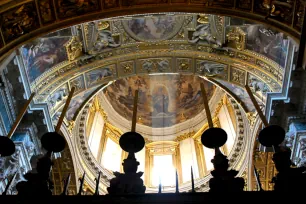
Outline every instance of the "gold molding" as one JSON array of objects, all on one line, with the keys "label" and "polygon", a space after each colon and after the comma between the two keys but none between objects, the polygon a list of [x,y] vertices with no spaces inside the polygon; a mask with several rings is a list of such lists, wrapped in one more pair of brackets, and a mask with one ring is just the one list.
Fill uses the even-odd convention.
[{"label": "gold molding", "polygon": [[192,132],[185,133],[181,135],[177,136],[177,138],[173,141],[179,142],[189,138],[192,138],[194,136],[195,132],[196,131],[192,131]]},{"label": "gold molding", "polygon": [[79,37],[77,36],[73,36],[65,46],[66,51],[68,58],[69,61],[73,61],[74,60],[82,55],[82,51],[83,47],[82,42],[81,42]]},{"label": "gold molding", "polygon": [[[201,129],[196,132],[193,136],[194,139],[196,140],[200,140],[200,138],[203,132],[208,129],[208,123],[205,123]],[[214,117],[213,119],[213,123],[214,127],[220,127],[220,122],[218,117]]]},{"label": "gold molding", "polygon": [[242,29],[238,27],[233,27],[235,28],[231,28],[229,32],[228,32],[226,36],[228,43],[228,45],[232,47],[237,49],[238,50],[243,50],[245,49],[246,41],[246,34]]},{"label": "gold molding", "polygon": [[171,154],[175,154],[175,150],[179,147],[179,143],[174,141],[158,141],[156,142],[152,142],[148,144],[147,143],[145,147],[149,150],[150,155],[158,155]]}]

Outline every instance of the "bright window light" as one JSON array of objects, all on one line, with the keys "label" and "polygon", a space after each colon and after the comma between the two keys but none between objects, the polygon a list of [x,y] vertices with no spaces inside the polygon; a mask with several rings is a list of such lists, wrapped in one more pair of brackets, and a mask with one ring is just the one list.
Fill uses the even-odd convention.
[{"label": "bright window light", "polygon": [[162,186],[171,186],[175,185],[175,169],[173,165],[173,160],[172,155],[163,155],[161,156],[154,156],[153,169],[152,168],[153,173],[152,178],[152,185],[154,186],[158,186],[161,180]]},{"label": "bright window light", "polygon": [[213,158],[215,154],[215,150],[213,149],[211,149],[204,147],[204,144],[203,147],[205,160],[207,171],[209,171],[213,170],[213,168],[214,168],[212,163],[211,162],[211,161]]},{"label": "bright window light", "polygon": [[105,168],[110,170],[113,171],[120,171],[121,161],[121,157],[122,151],[119,145],[109,138],[108,137],[104,153],[102,159],[102,164]]}]

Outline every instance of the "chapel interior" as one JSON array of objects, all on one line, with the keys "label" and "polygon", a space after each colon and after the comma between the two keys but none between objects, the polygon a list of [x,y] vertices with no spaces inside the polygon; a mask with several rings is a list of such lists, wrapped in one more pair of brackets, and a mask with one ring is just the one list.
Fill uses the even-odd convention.
[{"label": "chapel interior", "polygon": [[[281,197],[282,192],[295,194],[306,189],[306,80],[305,76],[306,54],[306,39],[305,0],[86,0],[1,0],[0,5],[0,192],[0,203],[23,203],[22,195],[34,195],[28,203],[55,199],[53,203],[97,203],[91,199],[102,199],[100,203],[148,203],[178,203],[183,202],[196,203],[216,199],[211,193],[241,192],[255,194],[241,194],[241,199],[251,195],[254,201],[264,196],[267,200]],[[44,197],[35,201],[35,195]],[[117,194],[124,197],[110,197]]]}]

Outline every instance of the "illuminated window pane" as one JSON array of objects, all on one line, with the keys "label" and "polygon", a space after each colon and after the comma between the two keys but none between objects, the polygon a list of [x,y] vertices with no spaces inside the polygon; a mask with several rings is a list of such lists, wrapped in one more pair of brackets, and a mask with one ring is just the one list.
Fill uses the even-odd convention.
[{"label": "illuminated window pane", "polygon": [[94,119],[93,125],[91,131],[89,139],[89,146],[93,155],[97,158],[98,152],[99,152],[100,142],[102,135],[104,125],[104,121],[102,115],[98,113],[96,113]]},{"label": "illuminated window pane", "polygon": [[162,186],[171,186],[175,185],[175,169],[173,165],[172,155],[163,155],[161,156],[154,156],[153,169],[152,168],[153,173],[152,180],[152,185],[154,186],[158,186],[161,179]]},{"label": "illuminated window pane", "polygon": [[102,157],[102,165],[106,168],[112,171],[120,171],[121,162],[121,158],[122,150],[119,145],[109,138],[108,137],[106,144],[105,150]]},{"label": "illuminated window pane", "polygon": [[213,163],[212,165],[211,161],[213,158],[215,154],[215,150],[214,149],[210,149],[203,146],[205,160],[206,166],[207,171],[211,171],[213,168]]}]

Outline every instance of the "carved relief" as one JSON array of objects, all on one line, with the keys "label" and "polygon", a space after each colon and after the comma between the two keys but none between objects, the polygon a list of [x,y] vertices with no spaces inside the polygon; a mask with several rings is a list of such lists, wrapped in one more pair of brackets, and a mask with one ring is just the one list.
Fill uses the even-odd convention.
[{"label": "carved relief", "polygon": [[237,83],[244,86],[245,84],[246,75],[245,71],[235,68],[231,67],[230,71],[231,70],[230,74],[231,72],[230,79],[231,77],[231,82]]},{"label": "carved relief", "polygon": [[254,90],[255,94],[256,92],[260,92],[261,97],[262,96],[265,96],[266,93],[270,91],[269,87],[262,81],[256,77],[250,74],[248,76],[248,84],[251,89]]},{"label": "carved relief", "polygon": [[189,72],[193,70],[192,64],[192,60],[187,58],[178,58],[176,62],[177,63],[176,68],[177,66],[177,71],[180,72]]},{"label": "carved relief", "polygon": [[252,63],[255,63],[256,58],[255,60],[255,58],[248,55],[244,54],[240,52],[238,52],[236,56],[238,56],[236,57],[242,60],[245,61]]},{"label": "carved relief", "polygon": [[293,6],[294,2],[292,1],[286,1],[282,0],[278,1],[267,0],[263,0],[263,5],[265,5],[268,10],[269,8],[269,17],[282,21],[282,20],[288,22],[286,23],[290,23],[292,21],[293,13]]},{"label": "carved relief", "polygon": [[218,63],[208,62],[210,61],[204,61],[198,60],[197,63],[197,73],[198,73],[205,76],[210,76],[210,77],[218,75],[222,73],[225,69],[226,65]]},{"label": "carved relief", "polygon": [[37,15],[35,7],[33,3],[28,3],[10,10],[4,13],[0,16],[0,23],[3,34],[4,39],[7,43],[37,28],[38,26],[38,22]]},{"label": "carved relief", "polygon": [[281,68],[278,69],[278,70],[271,66],[261,60],[257,60],[256,63],[258,65],[267,71],[275,76],[275,78],[281,81],[283,81],[283,75],[280,71]]},{"label": "carved relief", "polygon": [[171,70],[171,60],[166,58],[164,59],[144,59],[140,60],[141,72],[148,72],[146,73],[155,72],[163,72]]},{"label": "carved relief", "polygon": [[196,31],[193,32],[190,40],[188,41],[191,43],[200,43],[198,44],[204,43],[208,44],[213,47],[220,47],[222,46],[222,42],[214,36],[213,35],[210,26],[210,24],[201,24],[196,27]]},{"label": "carved relief", "polygon": [[51,0],[40,0],[39,2],[38,0],[39,13],[42,20],[42,23],[45,24],[53,22],[55,20],[53,6],[53,1]]},{"label": "carved relief", "polygon": [[246,37],[246,33],[238,27],[234,27],[233,29],[232,27],[226,35],[228,43],[228,46],[231,47],[235,48],[239,50],[243,50],[245,49]]},{"label": "carved relief", "polygon": [[236,2],[238,8],[246,10],[251,10],[252,6],[252,0],[238,0],[237,3]]},{"label": "carved relief", "polygon": [[173,141],[179,142],[192,137],[194,136],[196,132],[194,131],[186,133],[185,133],[181,135],[177,136],[177,138]]},{"label": "carved relief", "polygon": [[63,101],[68,95],[68,89],[67,85],[65,85],[59,88],[53,93],[48,97],[47,101],[49,105],[49,109],[52,110],[57,105]]},{"label": "carved relief", "polygon": [[198,23],[203,24],[209,24],[209,14],[200,14],[197,20]]},{"label": "carved relief", "polygon": [[64,18],[86,14],[90,12],[96,11],[100,9],[99,0],[85,0],[77,2],[78,1],[70,0],[58,0],[56,4],[58,16],[60,18]]},{"label": "carved relief", "polygon": [[109,50],[111,48],[115,48],[120,46],[119,39],[120,38],[115,38],[109,30],[109,23],[107,22],[101,21],[97,23],[91,23],[87,25],[87,34],[86,36],[88,48],[88,53],[91,54],[97,54],[103,51]]},{"label": "carved relief", "polygon": [[119,0],[104,0],[106,1],[102,1],[103,5],[104,10],[105,9],[109,9],[114,8],[119,6]]},{"label": "carved relief", "polygon": [[79,38],[80,37],[75,36],[74,35],[71,39],[65,46],[68,57],[69,62],[70,61],[74,60],[82,55],[82,47],[83,47],[82,43]]},{"label": "carved relief", "polygon": [[134,61],[127,61],[129,62],[124,62],[120,63],[120,69],[118,70],[120,77],[121,75],[123,76],[131,74],[135,72],[134,69]]},{"label": "carved relief", "polygon": [[306,2],[302,0],[297,0],[296,5],[295,11],[296,9],[294,20],[294,26],[298,29],[300,30],[302,27],[303,23],[303,19],[305,12],[305,10]]}]

